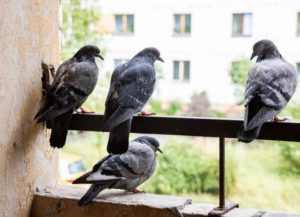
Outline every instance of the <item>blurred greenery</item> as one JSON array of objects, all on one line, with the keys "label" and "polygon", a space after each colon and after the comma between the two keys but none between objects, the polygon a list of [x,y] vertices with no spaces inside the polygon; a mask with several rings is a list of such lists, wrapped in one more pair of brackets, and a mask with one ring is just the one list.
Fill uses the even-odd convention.
[{"label": "blurred greenery", "polygon": [[61,56],[63,61],[69,58],[74,55],[77,50],[81,47],[86,44],[99,44],[100,36],[97,32],[95,28],[96,24],[100,18],[100,8],[96,7],[95,4],[91,7],[92,4],[95,3],[95,0],[63,0],[62,3],[63,12],[62,35],[63,35],[62,42],[62,51]]},{"label": "blurred greenery", "polygon": [[[177,139],[168,140],[163,147],[164,151],[163,155],[159,156],[159,163],[157,167],[156,173],[151,179],[151,180],[144,185],[144,189],[147,191],[160,194],[176,194],[199,193],[209,193],[216,194],[218,191],[218,154],[206,152],[198,146],[193,145],[189,141],[176,138]],[[231,159],[227,162],[228,168],[226,176],[227,180],[226,184],[227,192],[233,189],[235,185],[234,163]]]},{"label": "blurred greenery", "polygon": [[241,60],[234,61],[232,62],[230,72],[230,76],[232,80],[233,83],[237,85],[241,85],[245,86],[247,79],[247,74],[250,67],[251,63],[248,59],[239,59]]},{"label": "blurred greenery", "polygon": [[240,103],[243,101],[243,97],[246,85],[248,71],[250,67],[251,63],[248,59],[239,59],[241,60],[234,61],[231,63],[231,67],[229,71],[229,74],[231,78],[232,83],[235,85],[235,91],[234,93],[237,99],[238,103]]},{"label": "blurred greenery", "polygon": [[283,170],[281,170],[283,174],[296,175],[300,176],[300,143],[290,142],[286,142],[280,141],[279,143],[281,154],[282,161],[281,168]]},{"label": "blurred greenery", "polygon": [[149,104],[151,112],[153,112],[159,115],[172,115],[170,116],[181,115],[182,113],[182,104],[178,101],[170,101],[165,103],[166,106],[164,106],[162,105],[162,101],[155,99],[150,99]]}]

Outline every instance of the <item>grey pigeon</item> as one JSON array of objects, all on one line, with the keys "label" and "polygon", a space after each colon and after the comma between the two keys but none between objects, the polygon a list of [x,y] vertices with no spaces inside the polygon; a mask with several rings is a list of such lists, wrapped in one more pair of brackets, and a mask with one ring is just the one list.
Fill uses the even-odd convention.
[{"label": "grey pigeon", "polygon": [[101,160],[94,166],[92,170],[74,181],[73,184],[87,183],[92,185],[85,194],[79,201],[79,205],[85,205],[89,203],[103,190],[107,188],[122,189],[134,192],[140,192],[136,188],[152,176],[156,167],[156,151],[162,152],[159,148],[159,142],[155,138],[147,136],[142,136],[130,142],[129,147],[127,152],[120,155],[108,155]]},{"label": "grey pigeon", "polygon": [[107,148],[108,153],[117,154],[125,153],[128,148],[129,133],[130,131],[133,115],[141,110],[153,93],[156,79],[156,73],[154,67],[154,62],[157,60],[164,62],[160,56],[160,52],[155,48],[145,48],[137,54],[128,62],[118,66],[114,71],[112,75],[109,91],[106,99],[104,117],[102,124],[102,130],[110,132]]},{"label": "grey pigeon", "polygon": [[60,65],[52,83],[43,99],[41,106],[35,117],[37,123],[50,120],[52,121],[52,129],[50,139],[50,146],[60,148],[64,146],[71,117],[73,112],[81,106],[94,89],[97,82],[99,72],[95,61],[95,57],[104,58],[100,55],[100,51],[98,47],[91,45],[87,45],[78,50],[78,51],[74,56]]},{"label": "grey pigeon", "polygon": [[239,131],[237,136],[239,141],[245,142],[247,143],[252,141],[257,138],[263,124],[268,121],[273,120],[275,121],[280,120],[276,117],[286,105],[291,98],[295,91],[297,83],[297,74],[295,68],[282,57],[277,48],[271,40],[260,40],[254,44],[251,59],[257,56],[257,61],[249,70],[246,90],[245,95],[245,109],[244,122]]}]

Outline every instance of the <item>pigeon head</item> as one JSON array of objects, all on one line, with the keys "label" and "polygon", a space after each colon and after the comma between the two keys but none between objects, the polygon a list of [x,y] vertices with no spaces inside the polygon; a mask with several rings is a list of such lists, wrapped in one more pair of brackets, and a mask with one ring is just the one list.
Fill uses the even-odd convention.
[{"label": "pigeon head", "polygon": [[257,61],[260,61],[266,59],[277,58],[281,58],[281,54],[279,52],[277,48],[273,42],[269,40],[261,40],[257,42],[256,42],[253,47],[253,51],[252,55],[250,59],[252,60],[256,55],[257,57]]},{"label": "pigeon head", "polygon": [[153,61],[153,62],[157,60],[163,62],[165,61],[160,57],[160,53],[159,50],[153,47],[148,47],[150,48],[146,48],[139,52],[135,57],[142,56],[142,57],[146,57],[152,61]]},{"label": "pigeon head", "polygon": [[159,144],[158,140],[155,139],[155,138],[148,136],[140,136],[142,137],[138,137],[138,138],[134,140],[140,142],[141,142],[146,144],[156,151],[158,151],[162,153],[163,153],[161,149],[159,148],[160,144]]},{"label": "pigeon head", "polygon": [[91,45],[86,45],[84,46],[78,50],[76,54],[73,56],[79,59],[94,59],[94,57],[98,57],[102,59],[103,61],[104,59],[100,54],[100,50],[97,46]]}]

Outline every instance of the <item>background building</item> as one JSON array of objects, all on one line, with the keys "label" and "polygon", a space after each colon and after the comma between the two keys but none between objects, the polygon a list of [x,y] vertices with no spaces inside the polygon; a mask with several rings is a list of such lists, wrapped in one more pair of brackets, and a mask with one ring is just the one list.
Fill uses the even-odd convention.
[{"label": "background building", "polygon": [[158,66],[162,72],[158,87],[155,96],[163,100],[176,99],[187,101],[194,92],[206,91],[211,102],[226,103],[235,102],[234,91],[229,74],[229,70],[232,62],[245,58],[250,59],[253,44],[258,40],[266,38],[273,40],[276,44],[284,57],[300,69],[300,0],[267,0],[263,1],[259,0],[229,0],[225,1],[217,0],[186,0],[182,1],[164,0],[150,0],[146,1],[132,0],[123,1],[115,0],[98,0],[101,10],[101,22],[97,27],[102,34],[107,51],[107,55],[104,65],[104,70],[111,70],[119,63],[130,58],[137,52],[145,47],[154,46],[160,50],[165,63]]}]

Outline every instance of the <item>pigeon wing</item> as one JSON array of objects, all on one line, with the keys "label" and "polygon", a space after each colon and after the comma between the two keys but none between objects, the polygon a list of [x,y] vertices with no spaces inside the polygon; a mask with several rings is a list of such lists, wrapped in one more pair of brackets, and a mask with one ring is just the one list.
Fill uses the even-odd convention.
[{"label": "pigeon wing", "polygon": [[118,162],[119,156],[117,155],[109,155],[103,159],[94,166],[93,170],[85,174],[74,181],[73,184],[85,183],[94,184],[113,184],[117,182],[118,181],[126,179],[126,178],[122,176],[122,175],[118,169],[118,165],[119,161]]},{"label": "pigeon wing", "polygon": [[76,109],[81,106],[86,99],[88,95],[92,92],[96,84],[98,75],[98,70],[96,64],[91,64],[88,62],[82,62],[68,61],[61,65],[55,78],[51,86],[42,103],[41,108],[34,118],[39,122],[40,122],[52,119],[68,111]]},{"label": "pigeon wing", "polygon": [[249,74],[249,78],[247,82],[247,86],[245,96],[245,103],[246,109],[245,114],[244,127],[246,131],[251,130],[257,127],[270,120],[278,114],[286,105],[295,91],[296,85],[297,80],[295,71],[291,65],[285,61],[281,59],[274,60],[267,60],[257,63],[250,69]]},{"label": "pigeon wing", "polygon": [[143,107],[152,94],[154,89],[155,81],[155,72],[153,67],[149,64],[141,64],[125,70],[120,76],[118,80],[112,83],[114,85],[109,94],[107,99],[106,106],[105,118],[103,124],[103,128],[109,130],[130,118]]}]

